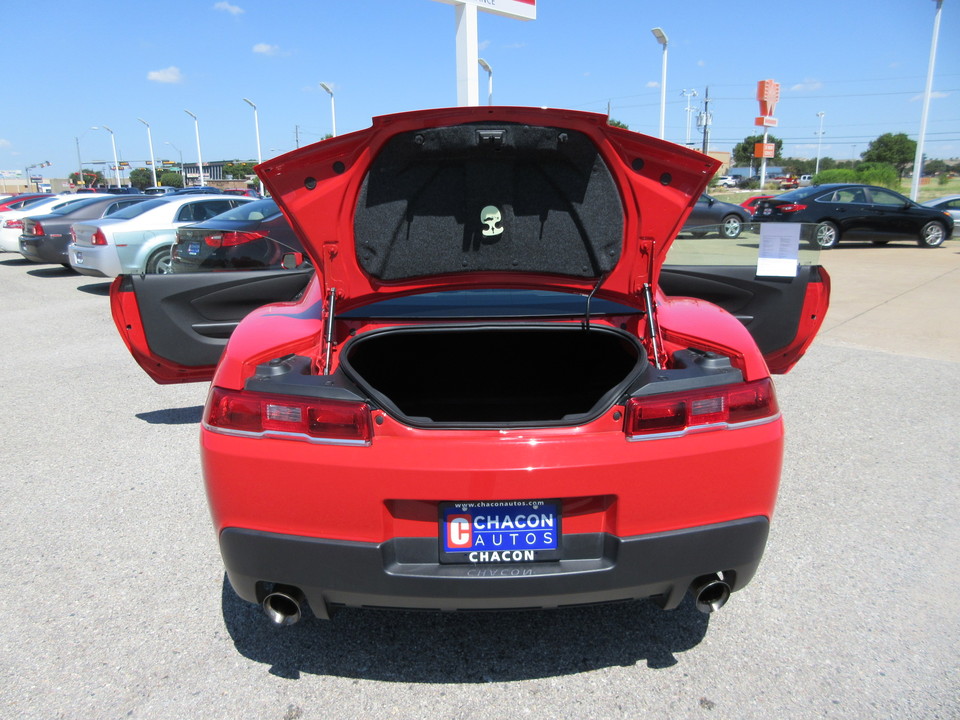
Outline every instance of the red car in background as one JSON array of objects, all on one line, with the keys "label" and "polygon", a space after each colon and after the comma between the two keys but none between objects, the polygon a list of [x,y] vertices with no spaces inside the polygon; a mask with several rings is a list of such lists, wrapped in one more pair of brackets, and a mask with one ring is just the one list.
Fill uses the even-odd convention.
[{"label": "red car in background", "polygon": [[761,195],[759,196],[752,196],[739,204],[744,208],[752,215],[756,213],[757,204],[762,200],[774,197],[773,195]]},{"label": "red car in background", "polygon": [[801,266],[794,278],[757,279],[756,268],[662,267],[666,252],[718,165],[715,160],[677,145],[610,126],[603,115],[550,109],[485,107],[432,110],[377,118],[369,129],[319,142],[262,164],[257,171],[298,234],[316,269],[119,277],[110,289],[114,320],[136,360],[159,383],[212,380],[200,432],[205,481],[215,528],[230,583],[243,599],[261,604],[275,624],[295,623],[308,606],[321,619],[341,606],[463,610],[547,607],[647,598],[674,609],[689,591],[703,612],[715,610],[752,579],[763,553],[780,477],[784,432],[770,372],[787,372],[810,344],[828,308],[829,278],[818,266]]}]

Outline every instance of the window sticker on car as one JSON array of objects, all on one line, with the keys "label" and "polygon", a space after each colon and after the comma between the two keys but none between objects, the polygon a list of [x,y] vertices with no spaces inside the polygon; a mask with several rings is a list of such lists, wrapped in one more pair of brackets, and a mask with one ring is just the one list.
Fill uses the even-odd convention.
[{"label": "window sticker on car", "polygon": [[562,504],[560,500],[524,500],[520,501],[448,502],[440,504],[439,538],[440,542],[440,563],[499,563],[536,562],[559,559],[561,548],[561,512]]}]

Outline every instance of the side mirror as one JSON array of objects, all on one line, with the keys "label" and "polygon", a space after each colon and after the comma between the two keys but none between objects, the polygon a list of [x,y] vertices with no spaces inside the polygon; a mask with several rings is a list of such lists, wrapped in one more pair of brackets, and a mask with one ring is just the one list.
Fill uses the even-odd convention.
[{"label": "side mirror", "polygon": [[290,270],[296,269],[298,267],[303,263],[303,254],[299,252],[291,252],[289,253],[285,253],[282,257],[281,264],[282,268]]}]

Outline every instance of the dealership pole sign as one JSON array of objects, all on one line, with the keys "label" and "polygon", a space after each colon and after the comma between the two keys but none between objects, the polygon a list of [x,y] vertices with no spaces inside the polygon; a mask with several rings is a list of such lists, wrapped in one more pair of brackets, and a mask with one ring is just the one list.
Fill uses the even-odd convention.
[{"label": "dealership pole sign", "polygon": [[757,99],[760,105],[760,115],[755,118],[755,125],[763,127],[763,142],[754,144],[754,157],[762,158],[761,165],[760,186],[762,189],[766,179],[766,159],[775,157],[775,143],[767,143],[769,127],[777,127],[778,121],[773,115],[780,95],[780,84],[770,79],[759,81],[757,85]]},{"label": "dealership pole sign", "polygon": [[536,16],[536,0],[435,0],[455,7],[456,15],[457,100],[458,106],[479,106],[479,89],[477,19],[478,10],[523,20],[534,20]]}]

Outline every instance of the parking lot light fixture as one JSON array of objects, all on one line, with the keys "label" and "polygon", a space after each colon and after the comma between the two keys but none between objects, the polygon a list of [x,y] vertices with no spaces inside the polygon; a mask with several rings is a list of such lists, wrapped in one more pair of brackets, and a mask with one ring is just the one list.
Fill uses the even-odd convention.
[{"label": "parking lot light fixture", "polygon": [[936,6],[933,33],[931,42],[926,81],[921,114],[921,118],[911,183],[910,199],[916,201],[918,196],[920,181],[922,175],[925,137],[932,87],[942,7],[942,0],[935,0]]},{"label": "parking lot light fixture", "polygon": [[[196,115],[190,111],[185,109],[184,111],[193,118],[195,126],[195,131],[198,157],[199,177],[198,186],[204,186],[204,178],[200,140],[198,119]],[[186,181],[184,172],[184,185]]]},{"label": "parking lot light fixture", "polygon": [[658,43],[662,45],[662,61],[660,90],[661,88],[660,108],[659,131],[659,136],[662,140],[665,135],[665,116],[666,94],[667,59],[668,43],[668,38],[662,28],[656,27],[651,30]]},{"label": "parking lot light fixture", "polygon": [[[257,152],[257,164],[262,164],[261,145],[257,105],[247,98],[243,98],[243,101],[252,107],[254,114],[255,128]],[[262,179],[259,184],[259,191],[262,196],[264,193],[264,187]]]},{"label": "parking lot light fixture", "polygon": [[331,108],[332,124],[332,136],[337,137],[335,103],[334,92],[329,84],[325,82],[320,82],[318,85],[330,95]]},{"label": "parking lot light fixture", "polygon": [[818,140],[816,161],[814,174],[818,174],[820,165],[823,130],[823,120],[825,113],[822,111],[818,111],[817,115],[819,119]]},{"label": "parking lot light fixture", "polygon": [[158,185],[156,170],[155,156],[152,141],[151,127],[150,127],[149,123],[141,118],[138,118],[138,121],[144,124],[147,129],[148,144],[149,146],[152,181],[154,188]]},{"label": "parking lot light fixture", "polygon": [[478,63],[488,74],[488,105],[492,105],[493,89],[493,70],[489,63],[482,58],[478,58]]},{"label": "parking lot light fixture", "polygon": [[115,139],[115,135],[113,130],[107,126],[103,125],[100,128],[110,133],[114,162],[114,169],[117,188],[121,187],[121,181]]}]

